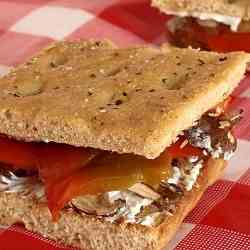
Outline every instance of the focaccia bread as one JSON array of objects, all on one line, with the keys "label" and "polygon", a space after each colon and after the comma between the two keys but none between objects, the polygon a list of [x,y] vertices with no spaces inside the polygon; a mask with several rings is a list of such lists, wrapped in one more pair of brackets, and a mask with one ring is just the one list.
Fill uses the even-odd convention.
[{"label": "focaccia bread", "polygon": [[0,80],[0,133],[25,141],[38,141],[64,143],[76,146],[90,147],[122,153],[132,153],[144,156],[148,158],[156,158],[168,146],[175,140],[177,135],[189,127],[207,111],[227,98],[243,77],[246,69],[246,64],[249,60],[249,55],[240,52],[227,54],[208,53],[190,49],[182,50],[166,46],[162,49],[147,47],[139,47],[123,49],[117,49],[109,42],[60,42],[51,46],[16,69]]}]

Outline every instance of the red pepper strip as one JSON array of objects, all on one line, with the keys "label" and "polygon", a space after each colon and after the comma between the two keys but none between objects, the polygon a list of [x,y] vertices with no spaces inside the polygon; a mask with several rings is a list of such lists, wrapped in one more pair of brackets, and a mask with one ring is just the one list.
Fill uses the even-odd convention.
[{"label": "red pepper strip", "polygon": [[229,96],[223,103],[223,110],[224,112],[228,110],[230,105],[231,105],[231,104],[233,100],[233,96]]},{"label": "red pepper strip", "polygon": [[250,33],[241,33],[239,32],[235,33],[228,31],[228,32],[220,34],[221,35],[213,36],[209,37],[207,43],[209,48],[214,51],[220,52],[224,52],[241,51],[250,52]]},{"label": "red pepper strip", "polygon": [[[83,148],[79,148],[61,144],[53,144],[47,145],[43,144],[38,148],[37,155],[39,163],[39,174],[43,180],[46,190],[46,194],[48,202],[48,206],[52,214],[54,220],[58,220],[58,213],[55,213],[54,210],[53,203],[51,195],[52,195],[51,191],[56,184],[62,182],[69,177],[74,175],[78,170],[82,168],[97,155],[100,151],[91,150]],[[56,189],[56,193],[60,198],[61,194],[60,191]]]},{"label": "red pepper strip", "polygon": [[43,143],[37,143],[23,142],[8,138],[4,136],[0,136],[0,162],[11,166],[12,169],[34,170],[35,171],[39,170],[41,176],[45,182],[49,182],[51,183],[59,179],[69,175],[77,169],[82,166],[86,165],[91,159],[97,155],[98,150],[93,150],[61,144],[51,143],[47,144]]},{"label": "red pepper strip", "polygon": [[[202,151],[202,149],[195,147],[189,144],[184,145],[183,142],[184,144],[185,139],[184,138],[180,138],[175,144],[168,148],[167,149],[168,153],[172,155],[174,157],[182,157],[195,156],[199,156],[203,154]],[[183,148],[182,146],[183,145]]]},{"label": "red pepper strip", "polygon": [[63,144],[50,143],[52,144],[41,144],[37,150],[36,155],[38,160],[39,170],[40,175],[46,184],[47,185],[51,184],[64,178],[70,175],[80,168],[84,166],[91,160],[96,156],[99,151],[95,150],[92,150],[80,147],[75,147]]},{"label": "red pepper strip", "polygon": [[233,96],[229,96],[227,99],[217,105],[217,107],[221,108],[222,112],[223,113],[224,113],[229,109],[230,105],[231,104],[233,100]]},{"label": "red pepper strip", "polygon": [[16,169],[25,169],[23,170],[33,171],[37,170],[36,164],[37,162],[35,152],[35,144],[33,143],[29,143],[23,142],[8,138],[4,136],[0,136],[0,162],[4,163],[5,164],[12,165],[12,168]]}]

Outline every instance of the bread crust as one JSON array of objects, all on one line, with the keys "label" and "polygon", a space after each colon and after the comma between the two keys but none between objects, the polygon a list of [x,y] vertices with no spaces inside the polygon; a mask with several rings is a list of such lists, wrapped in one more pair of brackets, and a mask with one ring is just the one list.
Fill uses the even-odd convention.
[{"label": "bread crust", "polygon": [[221,0],[208,0],[204,1],[196,0],[152,0],[152,5],[158,8],[165,13],[169,13],[169,11],[179,12],[184,11],[189,13],[193,12],[206,13],[211,13],[220,14],[226,16],[239,17],[243,20],[247,21],[250,20],[250,4],[248,0],[239,0],[235,1]]},{"label": "bread crust", "polygon": [[79,42],[59,42],[49,47],[26,63],[22,65],[0,80],[0,133],[25,141],[39,141],[64,143],[76,146],[91,147],[121,153],[132,153],[145,156],[147,158],[156,158],[169,145],[174,141],[179,133],[188,128],[205,112],[224,100],[238,84],[243,77],[246,69],[246,64],[250,59],[248,54],[237,52],[226,55],[189,49],[178,49],[167,47],[160,49],[148,47],[139,47],[123,49],[117,49],[109,42],[83,41]]},{"label": "bread crust", "polygon": [[211,159],[203,169],[193,190],[186,193],[177,206],[176,213],[172,216],[166,217],[165,221],[157,227],[153,228],[140,225],[122,224],[115,224],[99,220],[91,216],[84,216],[72,211],[62,211],[60,220],[56,223],[52,223],[50,214],[46,205],[38,202],[31,198],[25,197],[20,198],[20,194],[12,193],[4,193],[0,194],[0,224],[5,225],[11,225],[14,223],[23,223],[27,229],[40,234],[46,237],[57,241],[63,244],[78,247],[82,249],[97,250],[120,249],[141,250],[145,249],[150,250],[159,250],[166,246],[167,242],[172,238],[185,217],[194,207],[208,186],[217,180],[225,167],[226,162],[222,160],[215,160]]}]

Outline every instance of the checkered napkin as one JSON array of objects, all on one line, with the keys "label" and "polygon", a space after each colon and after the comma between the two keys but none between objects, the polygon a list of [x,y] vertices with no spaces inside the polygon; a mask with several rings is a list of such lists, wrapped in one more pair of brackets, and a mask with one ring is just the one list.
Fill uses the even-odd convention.
[{"label": "checkered napkin", "polygon": [[[5,0],[0,0],[0,74],[5,74],[11,67],[23,62],[33,54],[53,41],[63,39],[94,38],[100,39],[107,38],[111,39],[121,47],[133,44],[143,44],[148,43],[159,44],[165,40],[165,24],[167,17],[158,13],[158,11],[150,7],[150,2],[146,0]],[[232,108],[241,108],[245,111],[243,119],[235,132],[239,140],[238,151],[226,171],[224,177],[211,187],[207,191],[195,209],[188,215],[174,239],[169,244],[166,249],[186,250],[191,249],[200,250],[209,249],[213,250],[230,249],[250,249],[250,127],[250,76],[241,82],[241,84],[235,92],[232,104]],[[31,233],[16,225],[9,228],[0,227],[0,250],[43,250],[68,249],[38,235]]]}]

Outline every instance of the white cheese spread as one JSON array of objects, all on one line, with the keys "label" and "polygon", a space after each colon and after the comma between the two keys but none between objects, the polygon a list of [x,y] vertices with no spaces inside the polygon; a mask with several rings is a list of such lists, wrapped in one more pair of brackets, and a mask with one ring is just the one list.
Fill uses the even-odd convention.
[{"label": "white cheese spread", "polygon": [[165,215],[165,213],[163,212],[156,212],[151,214],[150,214],[144,217],[140,222],[141,225],[148,226],[152,226],[157,225],[157,220],[160,220],[158,219]]},{"label": "white cheese spread", "polygon": [[200,161],[192,167],[190,171],[190,174],[186,175],[185,176],[184,180],[183,180],[185,188],[187,191],[191,191],[193,187],[193,186],[197,180],[198,176],[199,178],[200,170],[203,166],[202,161]]},{"label": "white cheese spread", "polygon": [[182,174],[179,168],[177,167],[173,167],[173,173],[172,177],[167,180],[167,183],[170,184],[178,185],[182,176]]},{"label": "white cheese spread", "polygon": [[136,215],[138,215],[144,207],[148,206],[148,205],[152,204],[153,200],[146,198],[140,196],[130,191],[114,191],[112,192],[108,192],[108,196],[111,203],[113,203],[117,200],[124,200],[125,202],[125,206],[121,208],[120,209],[118,213],[112,217],[106,218],[110,221],[116,221],[118,218],[123,217],[127,223],[135,223],[136,221]]},{"label": "white cheese spread", "polygon": [[200,19],[201,20],[214,20],[217,22],[222,23],[226,25],[230,26],[231,30],[233,31],[237,31],[242,19],[241,18],[241,17],[228,16],[215,13],[205,13],[197,12],[175,11],[171,11],[167,10],[166,13],[172,15],[178,16],[181,17],[185,17],[189,16]]}]

